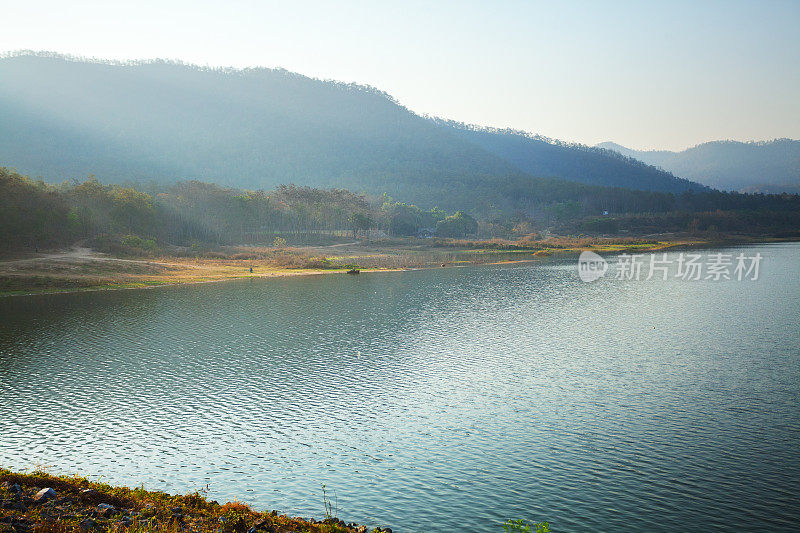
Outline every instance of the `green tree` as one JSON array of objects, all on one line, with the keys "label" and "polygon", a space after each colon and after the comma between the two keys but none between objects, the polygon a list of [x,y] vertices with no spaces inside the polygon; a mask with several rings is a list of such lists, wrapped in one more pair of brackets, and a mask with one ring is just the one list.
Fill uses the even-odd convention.
[{"label": "green tree", "polygon": [[419,226],[415,217],[407,212],[397,212],[389,220],[389,226],[388,224],[389,233],[396,236],[407,236],[414,235],[418,230]]},{"label": "green tree", "polygon": [[461,211],[459,211],[452,215],[440,221],[436,224],[436,231],[438,236],[455,238],[459,238],[476,233],[478,229],[478,223],[473,217]]},{"label": "green tree", "polygon": [[374,223],[370,216],[364,213],[353,213],[350,218],[350,223],[352,224],[353,236],[354,239],[357,238],[357,233],[360,231],[368,231],[372,227]]}]

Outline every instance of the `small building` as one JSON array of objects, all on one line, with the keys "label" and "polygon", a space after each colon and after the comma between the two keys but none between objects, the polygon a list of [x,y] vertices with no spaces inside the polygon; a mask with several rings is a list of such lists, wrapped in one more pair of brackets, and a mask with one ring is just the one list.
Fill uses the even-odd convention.
[{"label": "small building", "polygon": [[432,238],[435,236],[435,232],[436,232],[435,228],[420,228],[416,234],[416,238],[427,239]]}]

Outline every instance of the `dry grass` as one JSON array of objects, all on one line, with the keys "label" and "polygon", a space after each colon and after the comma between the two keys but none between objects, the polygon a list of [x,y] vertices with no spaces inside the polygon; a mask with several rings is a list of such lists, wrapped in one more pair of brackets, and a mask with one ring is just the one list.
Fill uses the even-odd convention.
[{"label": "dry grass", "polygon": [[224,247],[191,255],[185,250],[176,255],[140,259],[116,258],[94,254],[76,255],[74,251],[20,260],[0,261],[0,295],[40,293],[96,289],[140,288],[171,284],[210,282],[233,279],[315,274],[344,271],[354,267],[369,270],[392,270],[435,267],[444,264],[482,264],[547,257],[555,253],[572,253],[587,249],[602,252],[661,249],[676,244],[645,239],[580,237],[551,237],[535,240],[525,237],[517,241],[497,239],[482,241],[458,240],[407,240],[402,244],[378,242],[328,246],[280,248],[266,247]]},{"label": "dry grass", "polygon": [[596,246],[606,246],[613,245],[626,246],[649,245],[657,244],[656,240],[630,237],[620,237],[610,238],[606,237],[568,236],[552,236],[543,238],[537,234],[530,234],[515,240],[496,238],[478,241],[462,239],[435,239],[432,244],[437,247],[459,248],[463,249],[502,250],[512,251],[519,250],[562,249],[588,248]]},{"label": "dry grass", "polygon": [[[220,504],[207,498],[199,492],[182,495],[174,495],[137,488],[116,487],[77,476],[56,476],[40,471],[29,474],[22,474],[0,469],[0,532],[29,533],[157,533],[193,532],[198,533],[244,533],[251,530],[261,533],[284,533],[293,532],[324,533],[367,532],[367,527],[344,523],[334,517],[319,521],[281,515],[277,512],[258,512],[242,502],[236,501]],[[56,493],[56,497],[45,502],[36,502],[33,497],[39,490],[51,487]],[[375,528],[373,532],[388,531]]]}]

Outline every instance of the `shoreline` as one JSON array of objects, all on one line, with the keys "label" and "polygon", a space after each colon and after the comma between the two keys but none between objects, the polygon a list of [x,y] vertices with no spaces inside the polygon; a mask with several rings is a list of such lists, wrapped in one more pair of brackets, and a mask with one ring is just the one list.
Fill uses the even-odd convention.
[{"label": "shoreline", "polygon": [[0,532],[7,527],[15,533],[58,532],[74,531],[83,533],[100,532],[125,533],[192,531],[198,533],[287,533],[297,531],[312,533],[392,533],[391,528],[378,526],[369,528],[355,523],[348,523],[329,513],[334,512],[323,492],[325,507],[325,519],[294,517],[274,511],[259,512],[237,500],[223,504],[207,498],[204,492],[196,491],[183,495],[110,485],[78,476],[52,475],[43,471],[20,474],[0,467]]},{"label": "shoreline", "polygon": [[[91,292],[131,290],[143,290],[190,285],[252,279],[264,279],[313,276],[328,274],[341,274],[347,272],[343,270],[334,270],[326,271],[322,270],[292,271],[287,270],[268,274],[248,276],[232,276],[215,279],[209,279],[186,281],[140,282],[139,283],[119,284],[110,283],[105,285],[99,285],[82,287],[45,289],[36,290],[0,291],[0,297],[29,296]],[[414,269],[394,269],[376,270],[364,270],[360,273],[389,272]]]},{"label": "shoreline", "polygon": [[[77,273],[70,273],[57,279],[58,283],[77,284],[85,281],[86,285],[36,287],[35,282],[54,281],[37,272],[31,275],[6,276],[24,285],[27,280],[30,284],[16,289],[0,290],[0,298],[104,291],[146,289],[237,280],[344,274],[348,268],[289,268],[257,263],[247,259],[226,259],[218,262],[174,257],[155,259],[135,259],[86,254],[80,257],[84,265],[102,264],[106,269],[103,274],[110,278],[93,283]],[[360,274],[422,270],[441,268],[440,263],[452,268],[456,267],[541,262],[553,257],[575,256],[586,250],[601,254],[615,254],[627,252],[647,252],[781,242],[793,242],[797,239],[743,237],[718,239],[668,240],[644,244],[599,244],[595,245],[512,249],[494,248],[456,248],[430,247],[413,250],[417,253],[442,256],[433,261],[406,266],[360,268]],[[58,263],[64,258],[72,259],[73,255],[69,252],[61,254],[48,254],[38,257],[6,261],[6,265],[17,263]],[[141,274],[140,279],[125,279],[129,274],[121,267],[133,265],[160,271]],[[407,252],[397,247],[378,248],[380,254]],[[363,257],[375,257],[374,251],[362,251]],[[261,270],[251,273],[245,271],[251,266]],[[79,269],[80,265],[67,264],[68,268]],[[358,254],[349,259],[357,262]],[[494,261],[488,259],[492,256],[500,256]],[[449,260],[441,260],[446,256]]]}]

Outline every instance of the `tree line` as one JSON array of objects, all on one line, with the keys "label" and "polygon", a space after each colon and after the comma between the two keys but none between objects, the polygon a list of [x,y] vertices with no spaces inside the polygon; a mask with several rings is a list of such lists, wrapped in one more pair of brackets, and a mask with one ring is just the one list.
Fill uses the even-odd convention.
[{"label": "tree line", "polygon": [[594,233],[686,231],[725,231],[790,234],[800,229],[800,196],[728,193],[716,191],[687,192],[675,194],[600,187],[560,180],[542,180],[534,194],[524,182],[504,181],[505,193],[516,200],[512,205],[495,205],[478,195],[463,199],[466,206],[481,204],[479,209],[447,211],[435,207],[428,209],[396,200],[386,194],[376,197],[341,189],[324,189],[284,184],[270,191],[235,189],[198,181],[185,181],[167,185],[154,183],[134,185],[104,184],[93,178],[54,185],[33,180],[0,166],[0,249],[33,249],[67,245],[82,241],[93,243],[113,241],[124,242],[133,247],[145,249],[168,245],[185,246],[199,245],[270,244],[280,239],[291,244],[316,243],[338,238],[359,238],[367,235],[461,237],[469,236],[506,237],[548,228],[567,233]]},{"label": "tree line", "polygon": [[35,249],[66,245],[76,242],[115,239],[138,248],[145,248],[166,244],[182,246],[273,243],[278,238],[291,243],[313,243],[336,237],[361,237],[374,230],[397,236],[415,235],[422,227],[438,228],[442,235],[461,236],[477,231],[477,220],[460,211],[452,215],[438,209],[424,210],[414,205],[397,202],[386,195],[374,198],[342,189],[322,189],[284,184],[271,191],[250,191],[224,187],[198,181],[186,181],[169,185],[149,184],[134,186],[103,184],[94,178],[55,185],[33,180],[0,166],[0,249]]}]

